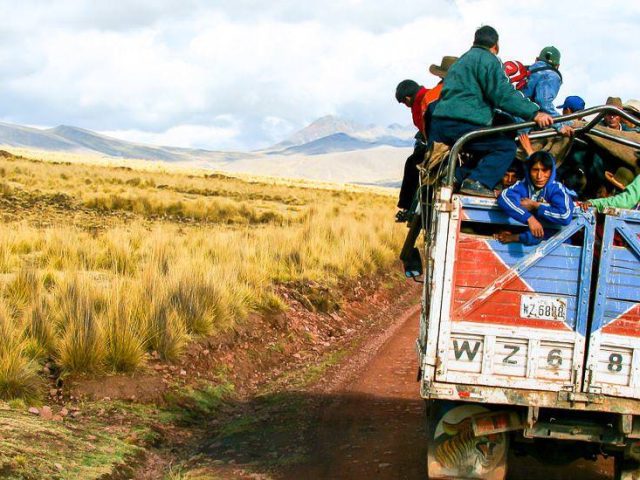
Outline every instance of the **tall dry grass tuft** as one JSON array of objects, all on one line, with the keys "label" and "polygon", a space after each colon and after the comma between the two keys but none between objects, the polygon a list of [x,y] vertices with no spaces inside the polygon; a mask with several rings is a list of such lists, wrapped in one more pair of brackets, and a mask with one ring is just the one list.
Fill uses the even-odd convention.
[{"label": "tall dry grass tuft", "polygon": [[27,400],[36,399],[39,395],[42,383],[37,373],[37,365],[26,353],[27,343],[24,338],[21,328],[10,316],[4,304],[0,304],[0,399],[22,398]]},{"label": "tall dry grass tuft", "polygon": [[207,335],[212,332],[214,319],[220,300],[219,290],[208,275],[201,270],[189,272],[184,272],[180,274],[170,287],[170,301],[175,311],[183,321],[188,332],[197,335]]},{"label": "tall dry grass tuft", "polygon": [[184,321],[180,317],[172,304],[170,293],[168,287],[168,279],[161,271],[149,267],[143,274],[139,293],[141,313],[140,317],[147,330],[149,347],[158,353],[162,359],[173,361],[177,360],[183,351],[188,340],[187,331]]},{"label": "tall dry grass tuft", "polygon": [[95,288],[90,282],[76,274],[68,279],[60,286],[55,294],[56,302],[52,313],[61,336],[56,346],[56,352],[57,362],[66,370],[70,372],[77,372],[96,373],[102,371],[107,352],[106,350],[105,337],[98,309],[101,301]]},{"label": "tall dry grass tuft", "polygon": [[104,240],[104,249],[97,257],[95,266],[99,269],[109,270],[118,275],[133,275],[137,266],[137,257],[135,248],[125,232],[119,231],[113,231],[108,234]]},{"label": "tall dry grass tuft", "polygon": [[54,329],[53,322],[50,314],[48,301],[46,297],[42,296],[35,300],[31,306],[25,311],[25,333],[28,338],[33,340],[42,352],[41,357],[47,357],[53,355],[56,347],[56,335]]},{"label": "tall dry grass tuft", "polygon": [[22,312],[38,298],[42,289],[41,279],[36,269],[28,266],[20,269],[17,273],[13,280],[8,283],[5,290],[5,294],[8,303],[13,309],[17,316]]},{"label": "tall dry grass tuft", "polygon": [[131,293],[127,284],[120,282],[113,287],[109,293],[104,317],[106,342],[106,354],[105,361],[108,368],[118,372],[131,372],[143,365],[145,358],[146,341],[147,335],[144,319],[140,312],[139,301]]}]

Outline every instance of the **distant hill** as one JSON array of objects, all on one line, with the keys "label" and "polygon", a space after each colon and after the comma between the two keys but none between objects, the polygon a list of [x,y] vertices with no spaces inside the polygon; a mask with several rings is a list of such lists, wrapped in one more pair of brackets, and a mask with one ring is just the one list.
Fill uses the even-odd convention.
[{"label": "distant hill", "polygon": [[406,158],[412,152],[412,148],[400,148],[388,146],[378,146],[373,148],[317,154],[311,155],[302,153],[274,154],[251,158],[230,162],[223,167],[224,171],[243,173],[251,173],[263,175],[310,179],[322,181],[346,183],[356,183],[383,186],[396,186],[401,179]]},{"label": "distant hill", "polygon": [[64,138],[57,135],[50,130],[43,130],[4,123],[0,123],[0,143],[11,146],[56,151],[62,151],[73,150],[78,147],[73,143]]},{"label": "distant hill", "polygon": [[217,152],[197,149],[145,145],[126,141],[103,135],[77,127],[63,125],[49,129],[41,129],[5,123],[0,123],[0,145],[59,152],[85,153],[102,155],[112,157],[174,162],[187,161],[224,162],[254,156],[249,153]]},{"label": "distant hill", "polygon": [[253,152],[224,152],[164,146],[145,145],[118,139],[78,127],[63,125],[48,129],[41,129],[5,123],[0,123],[0,145],[28,149],[96,155],[116,158],[185,162],[193,166],[224,171],[241,172],[327,181],[384,185],[396,185],[402,174],[402,166],[413,145],[414,128],[395,124],[387,127],[364,126],[331,116],[324,116],[269,149]]},{"label": "distant hill", "polygon": [[304,153],[312,155],[342,151],[349,151],[374,148],[380,146],[409,147],[413,145],[413,137],[415,133],[415,127],[393,124],[386,127],[381,127],[373,125],[364,126],[333,116],[325,116],[318,119],[281,142],[265,150],[269,153]]},{"label": "distant hill", "polygon": [[337,133],[299,145],[296,145],[277,152],[270,152],[271,156],[276,153],[281,154],[297,154],[316,155],[339,152],[359,150],[364,150],[381,146],[408,147],[413,144],[413,140],[405,140],[395,137],[382,137],[374,141],[366,140],[351,136],[345,133]]}]

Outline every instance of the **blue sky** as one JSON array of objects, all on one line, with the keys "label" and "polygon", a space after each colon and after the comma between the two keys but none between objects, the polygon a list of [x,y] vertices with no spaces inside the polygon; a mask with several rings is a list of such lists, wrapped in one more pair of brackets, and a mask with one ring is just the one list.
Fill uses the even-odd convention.
[{"label": "blue sky", "polygon": [[543,45],[554,45],[561,50],[564,81],[558,104],[566,95],[579,94],[591,105],[603,103],[608,95],[639,99],[640,49],[636,36],[640,18],[640,2],[624,2],[566,1],[461,0],[375,1],[350,0],[315,2],[275,0],[268,2],[213,0],[134,0],[113,2],[104,0],[0,0],[0,99],[1,121],[40,126],[75,125],[133,141],[214,149],[254,149],[275,143],[322,115],[332,114],[365,124],[409,123],[408,112],[392,98],[396,83],[410,77],[429,87],[437,81],[426,69],[444,55],[460,55],[470,46],[475,28],[486,23],[495,27],[501,35],[501,58],[532,62]]}]

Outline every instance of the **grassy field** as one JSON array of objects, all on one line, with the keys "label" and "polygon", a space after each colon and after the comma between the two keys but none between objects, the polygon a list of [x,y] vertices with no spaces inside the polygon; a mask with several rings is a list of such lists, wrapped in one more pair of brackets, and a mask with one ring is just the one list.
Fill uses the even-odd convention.
[{"label": "grassy field", "polygon": [[243,322],[251,312],[265,313],[286,310],[287,304],[277,291],[303,284],[323,293],[311,297],[309,308],[328,311],[340,304],[339,284],[392,267],[405,231],[393,223],[394,197],[375,191],[250,178],[237,178],[201,171],[162,170],[159,166],[136,168],[33,159],[5,154],[0,157],[0,213],[4,222],[0,234],[0,399],[37,398],[43,387],[42,365],[49,361],[66,373],[132,372],[143,367],[148,352],[155,352],[167,361],[178,359],[190,339],[223,331]]}]

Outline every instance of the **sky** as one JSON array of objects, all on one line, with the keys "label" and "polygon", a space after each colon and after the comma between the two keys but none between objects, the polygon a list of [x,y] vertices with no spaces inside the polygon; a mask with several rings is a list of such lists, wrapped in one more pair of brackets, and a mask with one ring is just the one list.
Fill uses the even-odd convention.
[{"label": "sky", "polygon": [[73,125],[137,142],[219,150],[253,150],[274,144],[323,115],[334,115],[366,125],[410,124],[408,110],[393,99],[396,84],[409,77],[430,88],[438,79],[428,73],[429,64],[438,63],[443,55],[461,55],[470,47],[475,29],[482,25],[494,26],[500,34],[501,59],[532,63],[542,46],[553,45],[560,49],[564,81],[557,104],[567,95],[580,94],[589,105],[602,104],[608,95],[640,99],[640,44],[636,36],[640,18],[640,2],[509,0],[325,0],[316,3],[297,0],[271,0],[267,2],[239,0],[0,0],[0,121],[43,127]]}]

